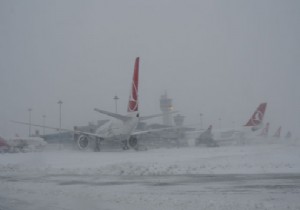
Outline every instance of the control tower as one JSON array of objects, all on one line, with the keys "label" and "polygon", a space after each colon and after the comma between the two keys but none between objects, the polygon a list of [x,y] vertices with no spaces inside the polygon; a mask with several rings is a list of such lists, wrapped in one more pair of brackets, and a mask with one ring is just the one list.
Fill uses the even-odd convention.
[{"label": "control tower", "polygon": [[163,124],[168,126],[172,126],[172,115],[171,111],[173,110],[172,101],[172,99],[168,98],[167,93],[165,93],[165,94],[161,96],[160,101],[160,108],[163,114]]},{"label": "control tower", "polygon": [[176,126],[183,126],[184,118],[185,117],[179,114],[178,113],[175,117],[174,115],[174,122]]}]

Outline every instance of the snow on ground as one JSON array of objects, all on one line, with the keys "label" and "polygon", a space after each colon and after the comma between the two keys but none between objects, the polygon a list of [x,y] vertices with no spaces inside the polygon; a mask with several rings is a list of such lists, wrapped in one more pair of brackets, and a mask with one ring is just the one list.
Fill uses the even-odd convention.
[{"label": "snow on ground", "polygon": [[68,150],[27,153],[1,154],[0,163],[0,171],[2,175],[7,175],[17,173],[42,173],[71,174],[69,173],[84,174],[115,175],[171,175],[194,174],[238,174],[242,173],[246,174],[253,173],[300,173],[300,146],[276,144],[268,145],[256,145],[234,146],[219,147],[213,148],[195,147],[160,149],[156,149],[144,151],[104,151],[99,153],[75,151]]},{"label": "snow on ground", "polygon": [[295,144],[291,145],[277,144],[256,144],[254,145],[226,146],[214,148],[196,147],[150,149],[146,151],[103,151],[99,153],[91,152],[83,152],[65,149],[58,151],[48,150],[43,152],[27,153],[0,154],[0,210],[42,210],[60,209],[65,210],[96,209],[129,209],[133,210],[144,209],[185,209],[204,209],[209,210],[222,209],[235,210],[244,209],[248,210],[257,209],[279,210],[286,209],[300,209],[299,197],[300,193],[300,146]]}]

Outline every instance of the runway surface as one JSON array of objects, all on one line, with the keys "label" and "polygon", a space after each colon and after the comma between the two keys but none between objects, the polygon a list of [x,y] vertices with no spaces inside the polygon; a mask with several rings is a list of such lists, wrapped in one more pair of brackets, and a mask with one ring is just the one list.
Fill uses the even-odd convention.
[{"label": "runway surface", "polygon": [[1,193],[0,200],[0,209],[71,209],[92,209],[96,208],[101,209],[300,209],[300,174],[245,174],[241,175],[237,174],[197,175],[176,175],[172,176],[168,175],[158,176],[104,176],[69,174],[50,174],[38,176],[18,176],[8,177],[2,176],[1,179],[2,190],[8,194]]}]

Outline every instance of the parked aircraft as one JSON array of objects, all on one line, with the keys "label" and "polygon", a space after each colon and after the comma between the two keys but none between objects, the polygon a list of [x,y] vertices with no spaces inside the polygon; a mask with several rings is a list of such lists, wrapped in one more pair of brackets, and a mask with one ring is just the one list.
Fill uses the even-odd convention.
[{"label": "parked aircraft", "polygon": [[269,125],[270,125],[269,122],[265,124],[267,125],[262,129],[260,134],[259,135],[259,136],[264,137],[268,137]]},{"label": "parked aircraft", "polygon": [[[261,103],[257,108],[246,124],[241,128],[237,130],[238,129],[217,130],[213,130],[211,125],[205,132],[201,132],[200,136],[196,139],[196,144],[200,144],[202,143],[207,145],[208,146],[216,146],[221,144],[232,143],[237,141],[238,140],[244,140],[250,136],[251,136],[258,130],[263,126],[263,119],[267,104],[268,103]],[[210,138],[209,140],[207,137],[208,135]],[[203,134],[208,134],[206,135],[201,135]]]},{"label": "parked aircraft", "polygon": [[273,136],[273,137],[278,138],[282,137],[281,136],[281,131],[282,127],[280,126],[276,131]]},{"label": "parked aircraft", "polygon": [[214,140],[212,132],[212,125],[209,125],[208,129],[206,131],[202,132],[198,138],[196,138],[195,143],[196,147],[197,146],[201,144],[204,144],[209,147],[214,147],[218,146],[217,142]]},{"label": "parked aircraft", "polygon": [[0,136],[0,153],[4,152],[8,152],[9,150],[9,146],[6,140]]},{"label": "parked aircraft", "polygon": [[285,136],[285,139],[291,139],[292,137],[292,133],[289,131],[288,131]]},{"label": "parked aircraft", "polygon": [[[94,110],[100,113],[111,117],[112,119],[107,122],[96,130],[95,133],[88,132],[82,131],[76,129],[72,130],[66,129],[60,129],[66,131],[70,131],[74,132],[74,139],[77,144],[78,148],[82,150],[88,148],[91,143],[94,147],[94,151],[100,151],[100,143],[105,140],[116,141],[120,142],[124,150],[131,148],[138,149],[138,141],[136,136],[140,134],[158,131],[163,129],[157,129],[142,131],[135,131],[139,121],[142,120],[158,116],[162,114],[149,116],[140,117],[138,106],[139,64],[139,57],[137,57],[135,61],[133,76],[127,110],[127,114],[123,115],[103,110],[96,108]],[[47,128],[58,129],[53,127],[30,124],[33,126],[43,127]],[[14,121],[15,123],[19,123],[29,125],[29,123],[20,122]]]}]

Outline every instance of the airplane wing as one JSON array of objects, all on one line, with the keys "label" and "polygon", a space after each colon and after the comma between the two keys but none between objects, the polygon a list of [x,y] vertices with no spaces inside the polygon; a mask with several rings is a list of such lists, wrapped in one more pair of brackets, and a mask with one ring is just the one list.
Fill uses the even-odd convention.
[{"label": "airplane wing", "polygon": [[190,133],[201,133],[207,130],[208,129],[202,129],[198,130],[188,131]]},{"label": "airplane wing", "polygon": [[[141,121],[146,120],[157,117],[163,116],[165,114],[153,114],[155,115],[143,116],[139,117],[139,118]],[[172,111],[169,113],[176,113],[179,111]]]},{"label": "airplane wing", "polygon": [[129,117],[115,113],[110,112],[102,110],[95,108],[94,111],[96,111],[102,114],[104,114],[114,118],[118,119],[122,121],[126,121],[131,118]]},{"label": "airplane wing", "polygon": [[169,127],[163,128],[153,129],[140,131],[136,131],[132,132],[131,136],[132,135],[139,135],[147,133],[160,132],[158,131],[169,130],[174,130],[179,128],[183,128],[179,126],[177,128],[177,126],[175,127]]},{"label": "airplane wing", "polygon": [[61,128],[54,127],[48,126],[46,126],[35,124],[17,121],[11,121],[11,122],[19,124],[27,125],[31,125],[32,126],[46,128],[56,130],[58,130],[72,132],[76,134],[82,134],[91,136],[96,137],[102,138],[103,137],[97,134],[88,132],[87,132],[76,130]]}]

